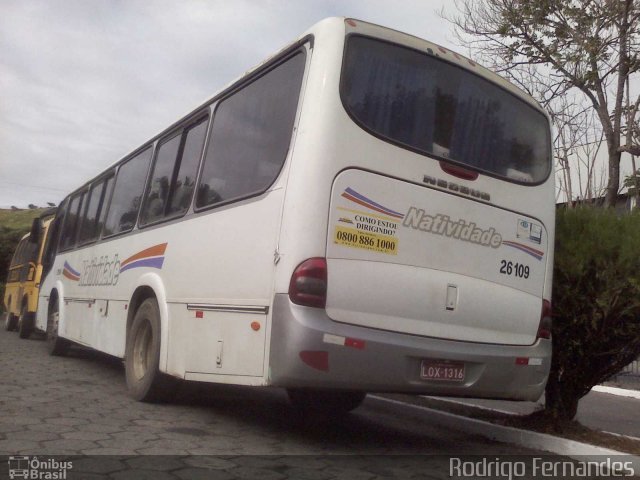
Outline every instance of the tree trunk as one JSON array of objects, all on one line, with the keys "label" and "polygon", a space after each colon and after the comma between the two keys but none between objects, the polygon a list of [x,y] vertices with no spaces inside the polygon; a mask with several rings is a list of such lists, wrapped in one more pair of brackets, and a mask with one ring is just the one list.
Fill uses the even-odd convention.
[{"label": "tree trunk", "polygon": [[557,378],[557,372],[551,371],[545,391],[545,417],[553,419],[555,424],[559,426],[563,423],[570,421],[576,416],[580,397],[571,387]]},{"label": "tree trunk", "polygon": [[621,153],[616,149],[609,148],[608,169],[608,176],[609,174],[605,197],[605,208],[613,207],[615,206],[620,186],[620,165]]}]

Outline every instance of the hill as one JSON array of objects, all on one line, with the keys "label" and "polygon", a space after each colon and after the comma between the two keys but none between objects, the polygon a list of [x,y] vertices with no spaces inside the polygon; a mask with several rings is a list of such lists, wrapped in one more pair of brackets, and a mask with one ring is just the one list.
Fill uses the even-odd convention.
[{"label": "hill", "polygon": [[0,228],[4,227],[9,229],[23,231],[24,234],[30,230],[33,219],[45,210],[45,208],[39,208],[37,209],[11,210],[12,209],[0,209]]}]

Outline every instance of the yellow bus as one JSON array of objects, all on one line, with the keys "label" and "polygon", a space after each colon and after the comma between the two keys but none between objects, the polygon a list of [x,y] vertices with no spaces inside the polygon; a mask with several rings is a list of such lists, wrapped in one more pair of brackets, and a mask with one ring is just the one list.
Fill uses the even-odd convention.
[{"label": "yellow bus", "polygon": [[6,312],[5,321],[5,329],[9,331],[18,330],[20,338],[28,338],[33,330],[38,301],[38,295],[42,270],[42,258],[49,228],[56,209],[49,209],[42,213],[39,217],[34,219],[31,232],[24,235],[20,241],[13,255],[8,271],[4,297],[4,304]]}]

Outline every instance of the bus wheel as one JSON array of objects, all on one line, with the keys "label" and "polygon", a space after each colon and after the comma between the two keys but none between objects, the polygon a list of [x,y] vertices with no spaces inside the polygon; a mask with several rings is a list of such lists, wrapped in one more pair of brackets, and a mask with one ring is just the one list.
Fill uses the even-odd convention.
[{"label": "bus wheel", "polygon": [[25,302],[22,306],[18,323],[19,337],[22,339],[28,339],[33,331],[33,326],[34,316],[28,312],[27,302]]},{"label": "bus wheel", "polygon": [[155,299],[150,298],[142,302],[135,314],[132,324],[127,335],[125,359],[125,367],[126,381],[130,396],[139,401],[156,402],[168,399],[171,392],[171,379],[159,371],[160,346],[160,317],[159,308]]},{"label": "bus wheel", "polygon": [[16,330],[18,321],[18,317],[17,317],[13,314],[9,312],[7,312],[5,316],[5,330],[8,331],[12,331]]},{"label": "bus wheel", "polygon": [[328,415],[336,415],[345,414],[357,408],[363,401],[366,396],[366,392],[354,391],[339,391],[323,390],[301,389],[288,389],[287,391],[291,404],[295,409],[305,413]]},{"label": "bus wheel", "polygon": [[47,341],[49,354],[55,356],[62,356],[66,354],[71,344],[69,340],[62,338],[58,336],[59,320],[59,312],[57,300],[56,300],[52,307],[47,320],[47,324],[46,339]]}]

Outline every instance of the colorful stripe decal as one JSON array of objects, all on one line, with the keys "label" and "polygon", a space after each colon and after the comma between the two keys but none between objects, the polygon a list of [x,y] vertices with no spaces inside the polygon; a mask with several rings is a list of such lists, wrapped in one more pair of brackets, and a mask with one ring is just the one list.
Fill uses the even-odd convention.
[{"label": "colorful stripe decal", "polygon": [[143,267],[147,267],[161,269],[163,265],[165,252],[168,244],[164,243],[150,247],[133,255],[121,262],[120,269],[120,273],[133,268]]},{"label": "colorful stripe decal", "polygon": [[504,241],[501,243],[510,247],[515,248],[519,250],[532,256],[538,260],[542,260],[543,256],[544,256],[544,252],[533,248],[526,245],[511,241]]},{"label": "colorful stripe decal", "polygon": [[360,194],[354,190],[348,187],[342,194],[342,198],[343,197],[353,202],[375,211],[385,214],[392,217],[401,219],[404,218],[404,215],[381,205],[364,196]]},{"label": "colorful stripe decal", "polygon": [[80,277],[80,273],[73,269],[67,261],[65,261],[63,269],[63,276],[73,281],[78,281]]}]

